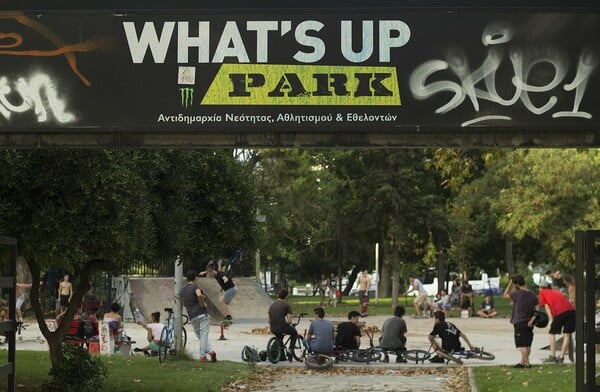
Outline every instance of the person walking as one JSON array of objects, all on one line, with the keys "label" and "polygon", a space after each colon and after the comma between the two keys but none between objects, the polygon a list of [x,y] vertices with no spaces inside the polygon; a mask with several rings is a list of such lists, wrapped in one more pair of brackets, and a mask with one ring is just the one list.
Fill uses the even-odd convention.
[{"label": "person walking", "polygon": [[208,313],[205,294],[195,282],[197,275],[196,271],[192,270],[188,270],[185,275],[187,281],[185,286],[181,289],[180,294],[182,302],[186,309],[195,333],[200,342],[199,351],[199,362],[208,362],[207,354],[210,357],[210,361],[215,363],[217,359],[215,351],[211,350],[208,336],[209,332],[210,318]]},{"label": "person walking", "polygon": [[422,283],[414,275],[410,275],[409,280],[410,288],[401,296],[405,296],[415,291],[419,292],[414,301],[415,313],[415,317],[420,317],[421,315],[420,308],[422,304],[423,308],[423,315],[424,315],[433,308],[433,304],[430,302],[428,293]]},{"label": "person walking", "polygon": [[[576,314],[575,309],[566,297],[558,290],[552,288],[550,283],[545,280],[541,280],[539,284],[540,289],[539,294],[539,300],[540,306],[544,306],[551,322],[549,331],[550,351],[550,356],[542,361],[545,363],[563,363],[565,354],[568,350],[570,345],[572,334],[575,330]],[[556,335],[563,332],[563,343],[560,351],[560,355],[556,357]]]},{"label": "person walking", "polygon": [[368,275],[368,270],[364,269],[358,278],[358,284],[359,308],[359,312],[362,318],[368,316],[369,291],[371,283],[371,278],[369,274]]},{"label": "person walking", "polygon": [[512,315],[510,321],[513,324],[515,345],[519,350],[521,354],[520,362],[513,367],[517,368],[530,368],[531,365],[529,360],[533,338],[533,326],[535,319],[534,312],[538,307],[538,300],[536,295],[529,290],[525,283],[524,276],[516,274],[512,276],[510,281],[505,290],[503,296],[504,299],[510,299],[513,303]]}]

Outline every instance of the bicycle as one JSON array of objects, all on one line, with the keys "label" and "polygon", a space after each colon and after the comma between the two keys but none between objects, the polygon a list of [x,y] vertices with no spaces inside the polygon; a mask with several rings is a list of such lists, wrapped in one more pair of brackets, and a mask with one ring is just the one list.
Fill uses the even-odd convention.
[{"label": "bicycle", "polygon": [[389,354],[396,355],[396,363],[406,363],[409,361],[413,361],[417,364],[422,363],[432,357],[431,352],[419,349],[414,349],[408,350],[404,349],[396,350],[390,350],[382,348],[378,346],[374,346],[373,340],[374,332],[373,328],[365,330],[365,334],[369,337],[370,347],[366,349],[358,350],[353,351],[351,359],[356,362],[367,363],[379,361],[387,363],[389,360]]},{"label": "bicycle", "polygon": [[440,348],[436,348],[433,353],[445,359],[447,364],[452,361],[460,365],[464,364],[463,363],[463,359],[471,359],[490,360],[494,360],[496,356],[491,353],[485,351],[481,348],[466,349],[462,348],[458,350],[447,351]]},{"label": "bicycle", "polygon": [[[165,308],[164,311],[167,312],[166,322],[161,334],[159,345],[159,353],[158,351],[159,362],[162,363],[166,360],[167,353],[174,355],[178,354],[176,348],[177,346],[174,334],[174,327],[175,321],[174,316],[174,312],[172,308]],[[187,315],[182,315],[182,339],[180,348],[184,349],[187,342],[187,333],[184,327],[188,322],[189,319]]]},{"label": "bicycle", "polygon": [[[288,359],[291,363],[294,359],[301,363],[305,355],[306,346],[303,337],[298,334],[294,347],[289,347],[291,335],[285,335],[282,333],[274,333],[274,336],[269,339],[266,350],[267,352],[267,357],[270,362],[274,364],[278,363],[281,359]],[[296,322],[291,324],[295,328],[303,317],[307,316],[307,313],[300,313],[297,318]]]}]

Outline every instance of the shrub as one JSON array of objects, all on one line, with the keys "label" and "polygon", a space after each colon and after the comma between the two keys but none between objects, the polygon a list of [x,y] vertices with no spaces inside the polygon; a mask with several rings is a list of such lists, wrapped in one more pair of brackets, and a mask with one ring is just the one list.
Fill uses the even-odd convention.
[{"label": "shrub", "polygon": [[69,392],[73,391],[94,392],[102,390],[104,380],[107,376],[107,367],[99,357],[91,356],[89,352],[79,345],[71,344],[62,344],[63,359],[59,366],[50,370],[49,375],[53,378],[43,384],[42,390],[48,392],[62,391]]}]

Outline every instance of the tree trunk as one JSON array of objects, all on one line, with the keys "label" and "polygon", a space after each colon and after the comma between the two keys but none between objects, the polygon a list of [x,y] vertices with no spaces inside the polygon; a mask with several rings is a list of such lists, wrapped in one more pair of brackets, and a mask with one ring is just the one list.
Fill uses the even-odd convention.
[{"label": "tree trunk", "polygon": [[72,298],[62,319],[61,323],[55,331],[50,331],[44,319],[44,315],[40,301],[40,270],[35,260],[27,259],[27,263],[32,276],[32,284],[30,296],[30,302],[38,323],[39,328],[42,334],[47,341],[49,346],[52,368],[56,368],[62,361],[62,342],[69,328],[77,309],[81,307],[81,302],[85,292],[89,290],[89,282],[92,271],[103,268],[107,270],[113,269],[113,265],[103,260],[96,259],[88,261],[83,267],[79,275],[80,280],[78,285],[74,290]]},{"label": "tree trunk", "polygon": [[391,267],[392,275],[392,308],[398,307],[399,285],[400,267],[399,254],[398,249],[392,245],[392,263]]},{"label": "tree trunk", "polygon": [[515,269],[513,255],[513,240],[512,235],[507,235],[505,238],[505,255],[507,271],[509,275],[513,275],[515,273]]},{"label": "tree trunk", "polygon": [[348,283],[344,290],[343,295],[348,296],[353,286],[357,276],[360,271],[360,267],[355,265],[352,270],[349,277],[348,278]]}]

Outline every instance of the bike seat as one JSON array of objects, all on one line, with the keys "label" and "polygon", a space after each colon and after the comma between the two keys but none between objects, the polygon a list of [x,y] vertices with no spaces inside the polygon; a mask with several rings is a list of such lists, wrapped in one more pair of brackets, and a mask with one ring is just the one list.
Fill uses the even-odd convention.
[{"label": "bike seat", "polygon": [[164,308],[164,311],[169,313],[173,313],[173,309],[171,308]]}]

